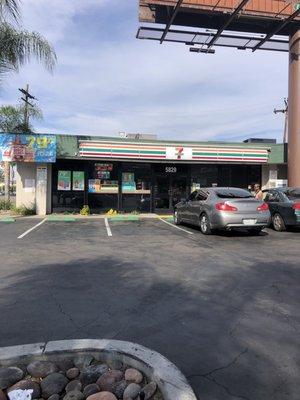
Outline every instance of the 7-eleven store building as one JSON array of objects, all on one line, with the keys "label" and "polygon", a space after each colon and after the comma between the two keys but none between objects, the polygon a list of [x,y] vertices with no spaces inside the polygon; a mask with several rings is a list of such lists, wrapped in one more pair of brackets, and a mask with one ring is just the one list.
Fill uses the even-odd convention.
[{"label": "7-eleven store building", "polygon": [[[47,212],[79,211],[85,203],[90,206],[92,212],[99,213],[112,209],[128,212],[132,211],[165,213],[172,211],[174,204],[189,195],[192,191],[202,187],[213,186],[231,186],[247,188],[257,182],[265,187],[276,186],[277,179],[286,180],[286,160],[284,160],[284,148],[283,144],[223,143],[212,143],[132,140],[119,138],[92,137],[57,135],[57,155],[55,163],[47,165],[48,172],[47,201]],[[20,179],[17,202],[21,204],[22,190]],[[23,167],[19,166],[19,172]]]}]

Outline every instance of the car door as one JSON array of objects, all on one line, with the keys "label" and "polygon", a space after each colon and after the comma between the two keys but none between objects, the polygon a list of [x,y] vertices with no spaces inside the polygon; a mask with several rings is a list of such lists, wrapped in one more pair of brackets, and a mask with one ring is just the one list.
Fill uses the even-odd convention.
[{"label": "car door", "polygon": [[185,210],[185,214],[184,218],[186,222],[191,223],[192,223],[193,203],[194,204],[196,197],[198,193],[198,191],[195,191],[191,193],[191,194],[188,198],[186,204]]},{"label": "car door", "polygon": [[278,192],[274,191],[275,190],[272,190],[268,191],[264,200],[269,206],[270,212],[272,217],[275,213],[279,212],[279,206],[280,200]]},{"label": "car door", "polygon": [[294,211],[292,207],[292,204],[288,199],[282,192],[278,192],[279,201],[278,206],[278,211],[282,217],[286,225],[291,225],[294,223],[295,219],[295,215]]},{"label": "car door", "polygon": [[206,201],[208,196],[204,191],[200,190],[195,197],[191,203],[190,202],[189,209],[190,223],[194,224],[195,225],[199,225],[199,217],[203,208],[204,204]]}]

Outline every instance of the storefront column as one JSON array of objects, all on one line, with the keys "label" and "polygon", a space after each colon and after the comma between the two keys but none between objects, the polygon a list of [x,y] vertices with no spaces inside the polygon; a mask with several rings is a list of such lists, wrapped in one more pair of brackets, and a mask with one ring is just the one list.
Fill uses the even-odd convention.
[{"label": "storefront column", "polygon": [[28,208],[35,208],[36,206],[36,163],[28,163],[18,162],[16,169],[16,206],[20,207],[24,206]]},{"label": "storefront column", "polygon": [[155,212],[155,174],[154,169],[152,163],[151,166],[151,171],[150,188],[150,212],[153,213]]},{"label": "storefront column", "polygon": [[51,184],[48,183],[51,182],[52,174],[51,176],[52,170],[51,165],[47,164],[37,164],[36,171],[36,215],[46,215],[49,211],[49,204],[51,208]]},{"label": "storefront column", "polygon": [[117,205],[118,209],[117,211],[119,212],[123,211],[122,193],[122,179],[123,165],[122,163],[118,163],[118,201]]},{"label": "storefront column", "polygon": [[300,113],[300,30],[290,35],[290,48],[289,71],[289,94],[288,117],[288,182],[289,186],[300,187]]},{"label": "storefront column", "polygon": [[52,176],[52,164],[20,163],[17,163],[16,198],[16,206],[20,207],[24,206],[28,208],[36,208],[36,215],[45,215],[51,212]]},{"label": "storefront column", "polygon": [[82,205],[86,205],[89,206],[89,194],[88,190],[89,174],[89,162],[85,162],[84,167],[85,180],[84,189],[84,204]]}]

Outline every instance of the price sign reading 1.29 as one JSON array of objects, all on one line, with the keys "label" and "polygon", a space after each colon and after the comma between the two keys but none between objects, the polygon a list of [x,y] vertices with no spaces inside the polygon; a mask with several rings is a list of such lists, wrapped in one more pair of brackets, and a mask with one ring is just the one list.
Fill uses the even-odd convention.
[{"label": "price sign reading 1.29", "polygon": [[166,173],[177,173],[177,167],[166,167],[165,170]]}]

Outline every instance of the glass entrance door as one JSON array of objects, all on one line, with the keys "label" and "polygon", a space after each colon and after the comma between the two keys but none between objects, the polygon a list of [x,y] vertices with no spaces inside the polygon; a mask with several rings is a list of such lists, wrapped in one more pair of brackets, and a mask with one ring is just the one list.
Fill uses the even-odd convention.
[{"label": "glass entrance door", "polygon": [[157,176],[155,188],[154,201],[154,205],[155,211],[160,211],[168,210],[170,207],[170,196],[171,184],[170,177],[168,176]]},{"label": "glass entrance door", "polygon": [[182,198],[186,198],[187,194],[187,180],[186,176],[182,176],[174,175],[175,176],[167,175],[158,175],[156,178],[155,193],[154,204],[155,212],[172,212],[174,208],[174,205],[181,201]]}]

